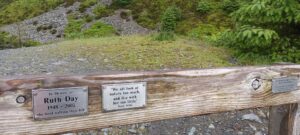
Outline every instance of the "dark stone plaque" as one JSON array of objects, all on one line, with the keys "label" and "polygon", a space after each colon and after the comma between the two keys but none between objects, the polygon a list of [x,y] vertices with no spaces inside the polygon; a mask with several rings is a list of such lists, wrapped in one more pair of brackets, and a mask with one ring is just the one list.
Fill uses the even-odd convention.
[{"label": "dark stone plaque", "polygon": [[282,78],[277,78],[272,80],[272,92],[275,93],[280,93],[293,91],[298,90],[298,77],[284,77]]}]

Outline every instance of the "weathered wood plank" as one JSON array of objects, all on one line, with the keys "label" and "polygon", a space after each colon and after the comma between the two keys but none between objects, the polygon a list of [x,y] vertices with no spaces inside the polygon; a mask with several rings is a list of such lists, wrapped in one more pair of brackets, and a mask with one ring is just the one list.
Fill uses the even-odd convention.
[{"label": "weathered wood plank", "polygon": [[[286,65],[284,66],[260,67],[226,68],[222,69],[206,69],[198,70],[176,71],[145,72],[137,73],[102,75],[74,76],[70,76],[50,77],[46,76],[36,77],[28,77],[13,79],[0,79],[0,133],[7,134],[49,134],[95,128],[99,128],[113,126],[167,119],[227,111],[250,108],[270,106],[300,102],[300,90],[286,93],[274,94],[271,91],[271,78],[289,75],[300,76],[300,65]],[[44,88],[77,87],[80,86],[89,86],[89,115],[40,121],[34,121],[32,117],[31,89]],[[147,89],[147,107],[141,109],[125,110],[106,113],[102,112],[101,97],[101,85],[129,82],[142,82],[148,82]],[[20,104],[16,103],[16,97],[20,95],[24,95],[28,98],[24,104]],[[261,86],[254,91],[252,83],[255,79],[260,80]]]}]

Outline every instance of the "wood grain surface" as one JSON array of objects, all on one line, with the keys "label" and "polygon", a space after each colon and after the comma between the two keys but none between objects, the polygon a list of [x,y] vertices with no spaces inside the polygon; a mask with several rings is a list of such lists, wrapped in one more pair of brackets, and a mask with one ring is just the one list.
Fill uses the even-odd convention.
[{"label": "wood grain surface", "polygon": [[[15,78],[8,78],[0,79],[0,134],[51,134],[97,128],[153,121],[205,114],[244,109],[251,108],[279,105],[300,102],[300,90],[285,93],[273,94],[271,90],[271,86],[272,78],[287,76],[300,76],[300,65],[283,65],[279,66],[257,67],[245,67],[195,70],[175,71],[163,71],[122,73],[118,74],[81,75],[75,76],[37,76],[33,77],[27,76]],[[31,91],[32,89],[46,88],[79,87],[78,86],[89,86],[89,115],[38,121],[33,121]],[[101,89],[101,85],[132,82],[147,82],[147,108],[124,110],[104,113],[102,109]],[[21,104],[16,102],[16,98],[23,94],[27,99],[25,103]],[[255,79],[259,80],[261,86],[257,89],[253,88],[252,83]]]}]

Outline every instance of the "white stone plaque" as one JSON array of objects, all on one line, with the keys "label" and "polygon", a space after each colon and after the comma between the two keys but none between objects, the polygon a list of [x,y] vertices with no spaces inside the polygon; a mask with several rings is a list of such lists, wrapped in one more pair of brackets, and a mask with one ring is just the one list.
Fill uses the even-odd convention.
[{"label": "white stone plaque", "polygon": [[88,87],[73,87],[71,88],[62,88],[48,89],[44,89],[32,90],[33,110],[34,119],[37,120],[54,118],[59,117],[75,116],[79,115],[83,115],[88,113]]},{"label": "white stone plaque", "polygon": [[272,80],[272,92],[275,93],[280,93],[294,91],[298,89],[298,77],[284,77],[282,78],[277,78]]},{"label": "white stone plaque", "polygon": [[102,88],[102,98],[103,102],[102,106],[104,111],[113,111],[127,109],[137,108],[141,108],[146,106],[146,82],[137,82],[135,83],[131,83],[113,84],[103,85]]}]

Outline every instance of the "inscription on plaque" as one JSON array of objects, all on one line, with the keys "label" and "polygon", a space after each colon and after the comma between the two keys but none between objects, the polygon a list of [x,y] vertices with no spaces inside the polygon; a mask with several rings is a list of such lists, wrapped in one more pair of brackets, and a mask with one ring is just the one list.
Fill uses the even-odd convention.
[{"label": "inscription on plaque", "polygon": [[272,80],[272,92],[275,93],[280,93],[293,91],[298,89],[298,78],[296,77],[286,77],[282,78],[277,78]]},{"label": "inscription on plaque", "polygon": [[88,112],[88,87],[74,87],[72,88],[64,88],[48,89],[44,89],[32,90],[33,104],[33,109],[34,119],[38,120],[43,119],[47,119],[59,117],[63,117],[79,115],[87,114]]},{"label": "inscription on plaque", "polygon": [[138,108],[145,107],[146,105],[146,82],[140,82],[136,83],[131,83],[115,84],[103,85],[102,87],[102,91],[103,109],[105,111],[111,111],[127,109]]}]

